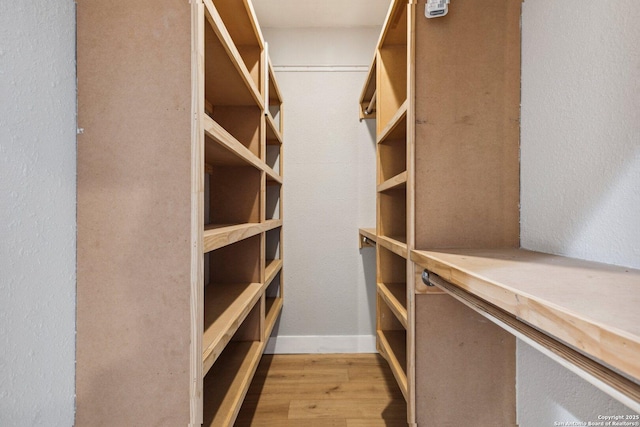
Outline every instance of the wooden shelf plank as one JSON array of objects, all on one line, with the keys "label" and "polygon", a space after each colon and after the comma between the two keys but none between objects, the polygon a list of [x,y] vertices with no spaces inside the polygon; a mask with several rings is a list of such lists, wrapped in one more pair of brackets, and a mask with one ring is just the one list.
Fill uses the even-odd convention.
[{"label": "wooden shelf plank", "polygon": [[378,49],[387,44],[391,44],[406,43],[406,34],[397,34],[397,32],[393,31],[397,26],[398,22],[401,18],[403,12],[402,8],[406,8],[408,3],[404,0],[392,0],[387,13],[377,45]]},{"label": "wooden shelf plank", "polygon": [[387,191],[393,189],[406,187],[407,181],[407,175],[408,177],[407,170],[393,177],[379,185],[378,184],[377,191],[382,192]]},{"label": "wooden shelf plank", "polygon": [[266,260],[265,271],[265,286],[268,286],[279,272],[281,271],[283,265],[283,261],[279,259],[275,259],[271,260]]},{"label": "wooden shelf plank", "polygon": [[214,165],[218,164],[227,165],[249,165],[261,170],[267,170],[268,166],[209,116],[203,116],[203,122],[205,135],[218,145],[230,153],[227,153],[220,150],[208,141],[205,147],[205,160],[207,164]]},{"label": "wooden shelf plank", "polygon": [[216,361],[242,323],[261,296],[262,285],[257,283],[249,284],[209,284],[205,293],[204,307],[205,307],[202,361],[203,365],[203,376],[207,373]]},{"label": "wooden shelf plank", "polygon": [[265,170],[267,181],[267,185],[283,184],[283,178],[279,175],[270,167],[266,165],[264,170]]},{"label": "wooden shelf plank", "polygon": [[408,100],[405,100],[401,105],[385,127],[380,133],[378,137],[378,144],[383,143],[389,139],[406,139],[406,119],[408,104]]},{"label": "wooden shelf plank", "polygon": [[412,251],[411,258],[416,263],[473,295],[532,325],[547,334],[640,382],[640,307],[640,270],[609,265],[519,249],[488,249],[481,250]]},{"label": "wooden shelf plank", "polygon": [[267,110],[266,116],[267,128],[266,126],[267,132],[267,145],[282,145],[283,141],[283,138],[276,124],[274,119],[271,114]]},{"label": "wooden shelf plank", "polygon": [[361,249],[366,246],[376,247],[377,236],[375,228],[359,228],[359,248]]},{"label": "wooden shelf plank", "polygon": [[283,298],[279,297],[266,297],[265,310],[266,314],[265,319],[265,343],[269,338],[275,325],[276,321],[282,310],[283,304]]},{"label": "wooden shelf plank", "polygon": [[278,227],[282,226],[282,220],[278,219],[272,219],[261,223],[229,224],[220,225],[216,224],[206,225],[203,236],[204,245],[203,249],[205,253],[237,242]]},{"label": "wooden shelf plank", "polygon": [[[264,109],[264,101],[262,97],[261,92],[257,86],[230,35],[223,21],[211,0],[204,0],[205,10],[205,17],[221,43],[238,75],[241,76],[244,83],[254,102],[260,109]],[[207,96],[208,99],[214,103],[214,109],[216,104],[214,96]],[[230,106],[235,104],[226,104]]]},{"label": "wooden shelf plank", "polygon": [[377,237],[376,230],[375,228],[359,228],[359,234],[375,242],[377,241]]},{"label": "wooden shelf plank", "polygon": [[225,350],[204,380],[204,425],[214,427],[227,427],[233,425],[255,372],[264,348],[263,343],[256,341],[237,342],[229,342]]},{"label": "wooden shelf plank", "polygon": [[235,45],[240,46],[252,46],[261,50],[264,45],[264,39],[259,26],[251,1],[245,0],[212,0],[216,8],[224,22],[228,24],[227,27]]},{"label": "wooden shelf plank", "polygon": [[275,77],[275,73],[272,65],[271,60],[268,61],[269,93],[269,105],[281,105],[283,101],[283,98]]},{"label": "wooden shelf plank", "polygon": [[377,243],[379,244],[400,256],[408,260],[408,252],[406,240],[406,236],[377,236]]},{"label": "wooden shelf plank", "polygon": [[378,345],[380,353],[388,362],[401,391],[406,401],[408,398],[408,392],[406,370],[406,331],[387,331],[377,330]]},{"label": "wooden shelf plank", "polygon": [[365,111],[371,103],[372,98],[376,92],[376,68],[377,52],[374,51],[374,55],[360,96],[360,108],[359,115],[360,119],[376,119],[376,108],[371,113],[367,114]]},{"label": "wooden shelf plank", "polygon": [[408,320],[406,302],[406,283],[387,283],[377,282],[377,291],[389,308],[400,322],[406,330],[408,328]]}]

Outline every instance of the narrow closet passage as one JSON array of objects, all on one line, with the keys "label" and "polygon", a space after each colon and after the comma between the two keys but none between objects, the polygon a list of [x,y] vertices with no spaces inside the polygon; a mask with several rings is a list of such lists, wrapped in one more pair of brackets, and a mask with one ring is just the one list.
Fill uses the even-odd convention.
[{"label": "narrow closet passage", "polygon": [[406,405],[403,397],[386,362],[381,356],[374,354],[301,354],[297,355],[267,355],[263,356],[236,421],[235,427],[276,426],[368,427],[385,426],[406,426]]}]

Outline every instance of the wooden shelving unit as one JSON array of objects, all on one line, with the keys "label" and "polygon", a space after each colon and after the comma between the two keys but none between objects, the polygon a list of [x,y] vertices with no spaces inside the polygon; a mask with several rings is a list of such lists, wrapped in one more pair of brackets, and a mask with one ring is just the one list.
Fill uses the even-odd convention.
[{"label": "wooden shelving unit", "polygon": [[[450,5],[448,15],[428,20],[424,15],[426,0],[396,0],[391,2],[370,69],[359,99],[360,119],[374,117],[366,113],[374,108],[377,134],[377,323],[378,349],[388,362],[407,401],[407,421],[409,425],[463,425],[473,418],[475,425],[512,425],[516,422],[511,400],[502,397],[514,391],[513,355],[508,351],[490,356],[492,345],[509,347],[514,341],[494,326],[481,327],[472,313],[439,290],[422,285],[418,270],[410,259],[410,252],[416,248],[483,247],[518,247],[519,163],[519,107],[520,1],[490,0],[486,2],[461,1]],[[456,353],[458,345],[473,347],[471,336],[487,344],[474,349],[476,360]],[[482,398],[465,399],[467,389],[483,390]],[[484,375],[469,371],[467,367],[477,365]],[[505,367],[505,373],[496,373],[496,366]]]},{"label": "wooden shelving unit", "polygon": [[204,426],[230,426],[234,422],[267,341],[283,305],[282,270],[282,153],[283,139],[282,100],[268,56],[267,47],[263,40],[249,1],[205,0],[204,97],[211,110],[202,112],[205,142],[205,170],[208,174],[209,208],[205,212],[204,246],[205,262],[209,264],[205,280],[204,315],[203,394]]},{"label": "wooden shelving unit", "polygon": [[250,0],[196,0],[184,3],[162,0],[131,3],[118,0],[108,5],[86,2],[78,5],[78,32],[79,118],[86,130],[86,142],[79,151],[78,202],[78,366],[77,371],[78,425],[138,425],[142,419],[149,425],[232,426],[283,304],[283,98]]}]

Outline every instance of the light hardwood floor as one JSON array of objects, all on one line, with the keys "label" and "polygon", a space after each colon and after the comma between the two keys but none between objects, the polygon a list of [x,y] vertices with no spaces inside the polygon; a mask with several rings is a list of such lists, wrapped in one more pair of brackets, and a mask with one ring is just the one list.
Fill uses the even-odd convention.
[{"label": "light hardwood floor", "polygon": [[334,355],[264,355],[258,368],[236,422],[235,427],[258,426],[281,427],[297,426],[310,427],[375,427],[382,426],[395,427],[406,426],[406,403],[386,362],[378,354],[338,354]]}]

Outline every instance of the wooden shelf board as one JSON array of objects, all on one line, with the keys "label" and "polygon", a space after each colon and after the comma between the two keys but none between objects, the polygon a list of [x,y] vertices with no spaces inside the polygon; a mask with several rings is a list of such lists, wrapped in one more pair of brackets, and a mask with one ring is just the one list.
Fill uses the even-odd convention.
[{"label": "wooden shelf board", "polygon": [[267,127],[266,125],[267,133],[266,132],[267,137],[267,145],[282,145],[283,141],[283,138],[277,127],[277,126],[270,112],[267,111],[266,116]]},{"label": "wooden shelf board", "polygon": [[283,304],[283,298],[279,297],[275,297],[273,298],[267,297],[265,304],[265,343],[269,338],[275,325],[276,321],[282,310]]},{"label": "wooden shelf board", "polygon": [[377,243],[395,253],[403,258],[408,259],[408,250],[406,240],[406,236],[380,236],[380,234],[377,238]]},{"label": "wooden shelf board", "polygon": [[485,250],[460,250],[412,251],[411,258],[416,263],[469,293],[532,325],[543,332],[634,379],[640,382],[640,309],[640,270],[609,265],[519,249],[489,249]]},{"label": "wooden shelf board", "polygon": [[282,220],[278,219],[274,219],[259,223],[231,224],[214,224],[206,225],[203,235],[204,247],[204,253],[232,244],[278,227],[282,226]]},{"label": "wooden shelf board", "polygon": [[265,271],[265,286],[269,286],[269,285],[275,277],[281,270],[284,262],[280,259],[274,259],[272,260],[266,260]]},{"label": "wooden shelf board", "polygon": [[407,292],[406,283],[387,283],[377,282],[377,291],[389,308],[400,322],[406,330],[408,328],[408,320],[406,302]]},{"label": "wooden shelf board", "polygon": [[[405,44],[407,43],[406,25],[406,18],[402,19],[407,8],[407,0],[392,0],[384,22],[378,43],[378,48],[381,48],[386,45]],[[396,30],[400,24],[401,31]]]},{"label": "wooden shelf board", "polygon": [[359,228],[359,248],[361,249],[366,246],[375,247],[377,239],[376,228]]},{"label": "wooden shelf board", "polygon": [[359,228],[359,234],[375,242],[377,239],[376,229],[374,228]]},{"label": "wooden shelf board", "polygon": [[[210,37],[208,31],[204,31],[207,44],[205,59],[206,79],[212,82],[224,81],[225,85],[205,84],[205,96],[214,106],[219,105],[254,105],[264,110],[264,101],[258,88],[230,35],[220,15],[211,0],[204,0],[205,10],[205,16],[216,37]],[[242,80],[242,85],[238,84],[238,79]],[[243,84],[245,90],[239,90]],[[224,49],[225,55],[221,54]]]},{"label": "wooden shelf board", "polygon": [[360,111],[359,113],[360,119],[376,119],[376,114],[375,109],[369,114],[364,113],[366,109],[369,105],[373,97],[374,93],[376,93],[376,66],[377,54],[375,51],[374,54],[360,97]]},{"label": "wooden shelf board", "polygon": [[248,284],[210,284],[211,288],[205,292],[205,299],[204,304],[205,308],[202,361],[203,365],[203,376],[207,373],[219,357],[237,330],[261,296],[262,285],[258,282]]},{"label": "wooden shelf board", "polygon": [[259,169],[259,163],[254,162],[252,157],[245,157],[245,153],[243,149],[241,154],[235,151],[227,145],[223,144],[207,135],[205,142],[205,158],[206,166],[209,170],[204,169],[206,173],[213,173],[213,166],[226,166],[245,167],[249,166]]},{"label": "wooden shelf board", "polygon": [[208,138],[205,145],[205,162],[211,165],[252,166],[260,170],[265,170],[268,166],[220,125],[208,116],[204,116],[203,121],[205,134]]},{"label": "wooden shelf board", "polygon": [[400,106],[396,112],[379,134],[377,144],[383,143],[388,140],[402,139],[406,139],[406,119],[408,104],[408,100],[405,100]]},{"label": "wooden shelf board", "polygon": [[282,105],[283,99],[279,87],[275,78],[275,73],[270,59],[268,62],[268,69],[269,91],[269,105]]},{"label": "wooden shelf board", "polygon": [[243,342],[235,341],[229,343],[225,350],[204,380],[204,426],[227,427],[233,425],[260,360],[264,347],[263,343],[256,341],[247,341]]},{"label": "wooden shelf board", "polygon": [[408,401],[408,393],[406,369],[406,331],[386,331],[378,330],[377,335],[379,351],[389,364],[393,374],[404,397]]},{"label": "wooden shelf board", "polygon": [[279,185],[283,184],[283,178],[279,175],[270,167],[266,165],[264,170],[265,170],[267,181],[267,185],[274,185],[278,184]]},{"label": "wooden shelf board", "polygon": [[403,14],[403,7],[406,11],[407,4],[407,0],[392,0],[389,7],[384,23],[382,27],[383,29],[379,37],[377,46],[380,48],[385,45],[392,44],[407,44],[407,39],[406,30],[403,32],[394,31],[401,22]]},{"label": "wooden shelf board", "polygon": [[408,173],[405,171],[393,177],[379,185],[378,184],[377,191],[382,192],[394,189],[401,188],[406,188]]},{"label": "wooden shelf board", "polygon": [[251,46],[261,49],[264,47],[264,39],[260,29],[256,15],[251,2],[247,0],[212,0],[224,22],[229,23],[227,27],[233,40],[236,45]]}]

